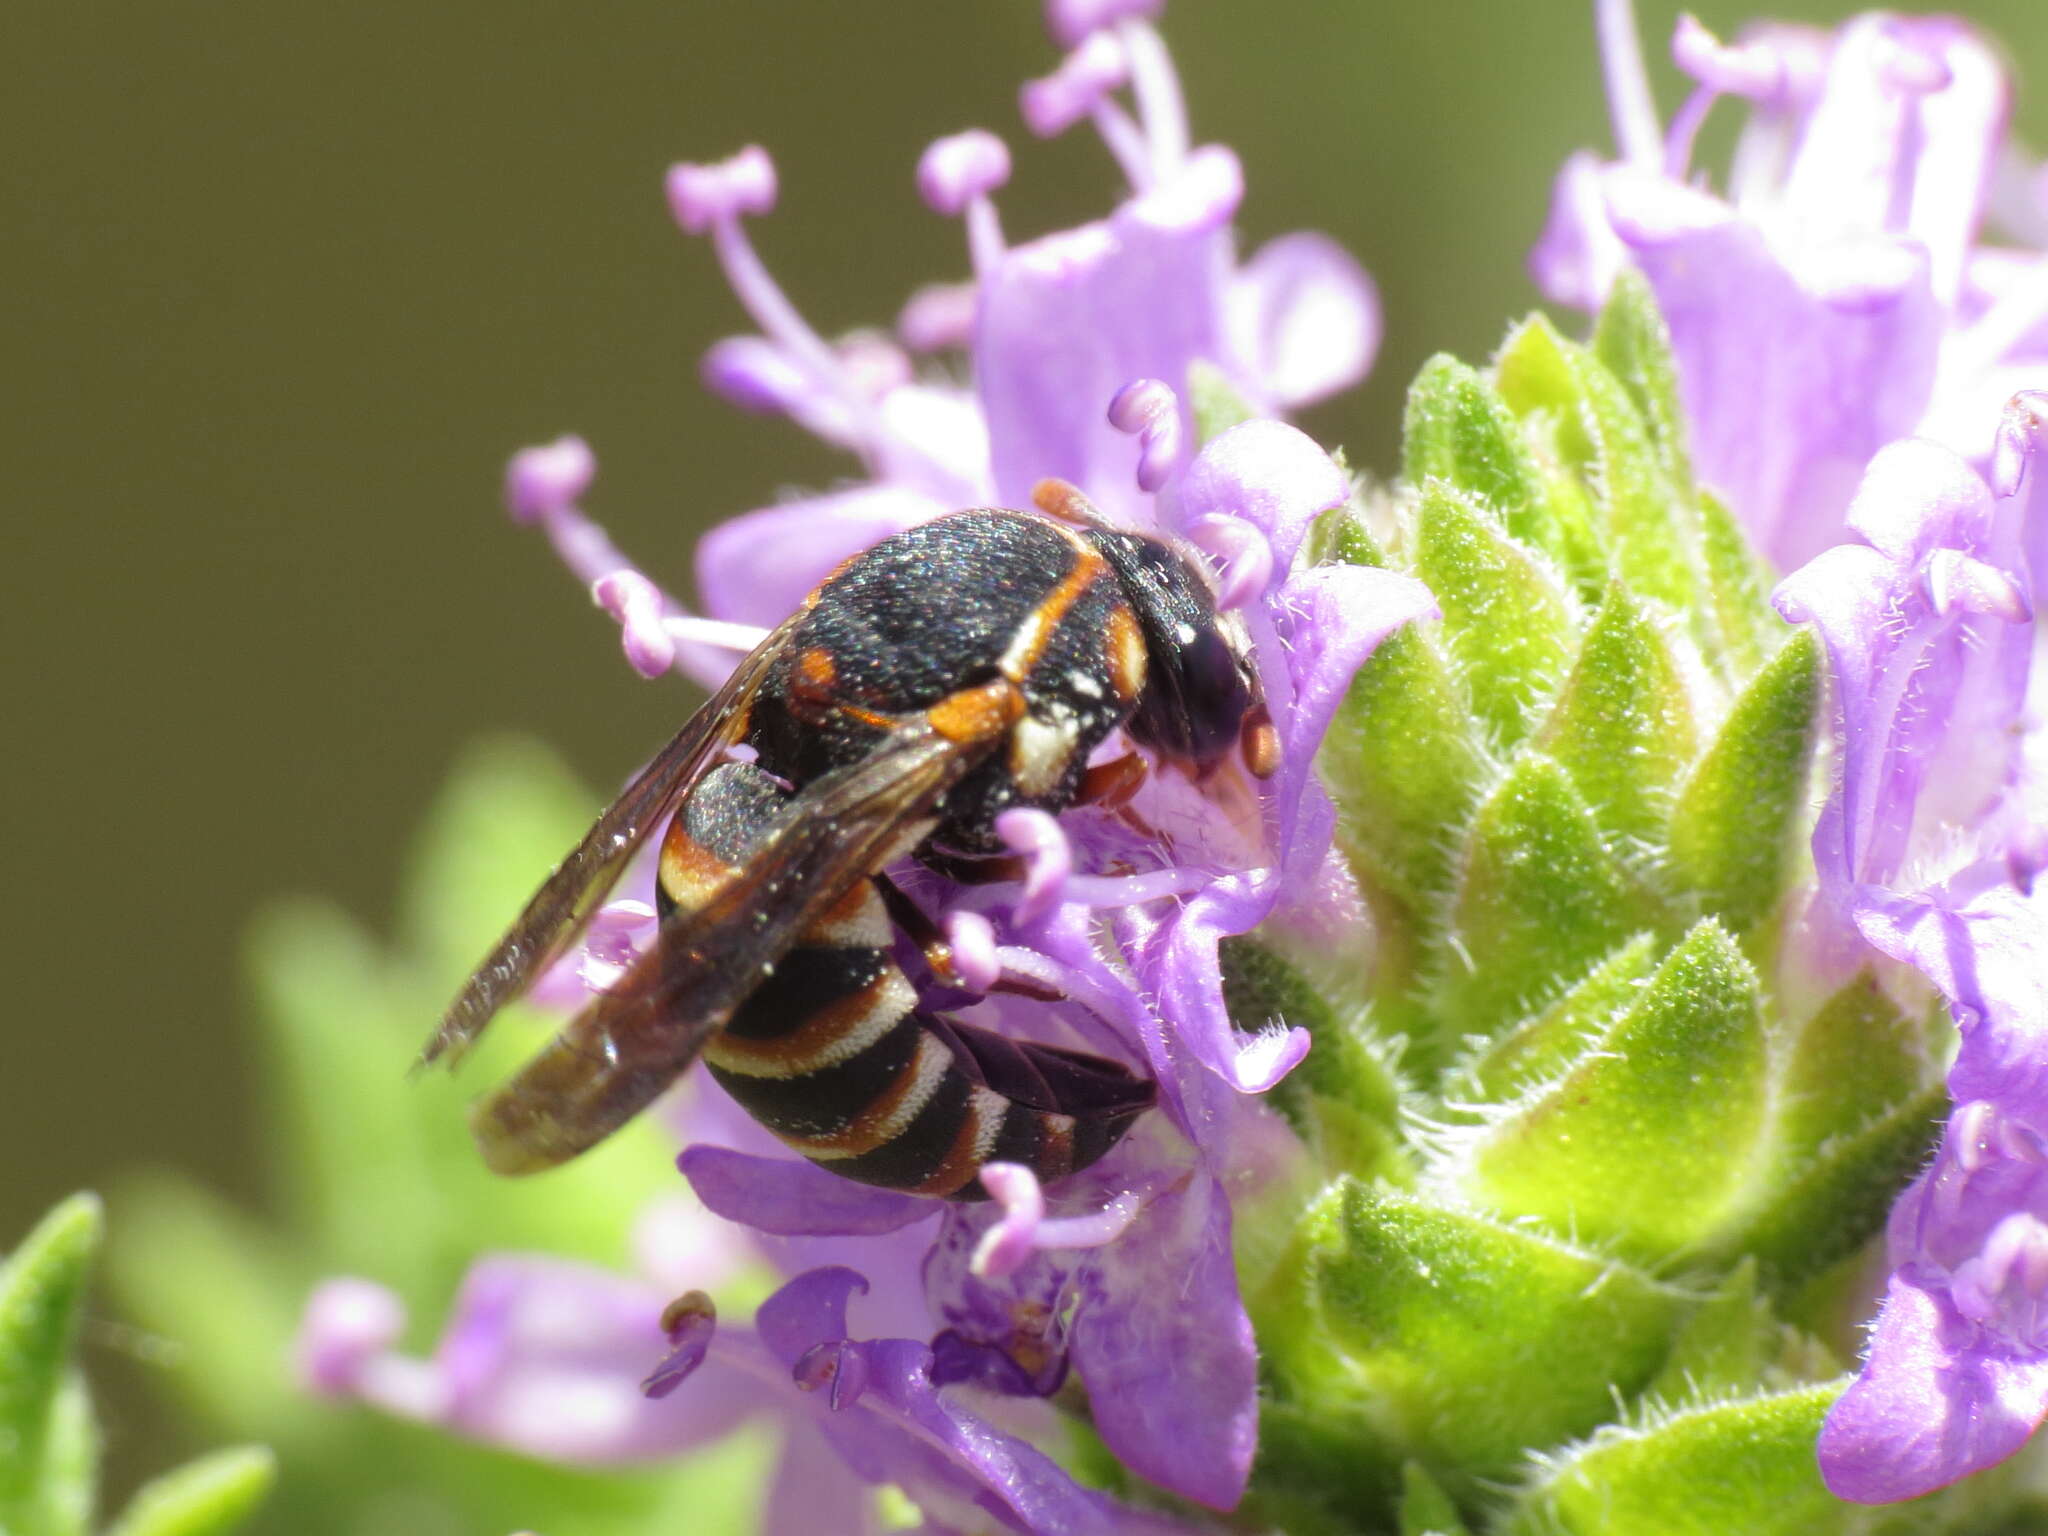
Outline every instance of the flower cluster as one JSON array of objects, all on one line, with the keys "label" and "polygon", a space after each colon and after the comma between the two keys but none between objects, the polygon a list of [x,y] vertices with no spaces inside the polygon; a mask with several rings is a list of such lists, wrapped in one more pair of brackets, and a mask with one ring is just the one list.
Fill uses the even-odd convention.
[{"label": "flower cluster", "polygon": [[[668,201],[683,230],[705,235],[759,332],[718,342],[704,358],[705,383],[738,406],[782,414],[860,458],[866,478],[853,486],[735,518],[699,545],[697,616],[624,557],[581,509],[595,459],[578,439],[526,451],[513,460],[506,493],[620,626],[629,663],[649,677],[676,668],[709,683],[841,560],[889,533],[965,505],[1028,505],[1039,481],[1071,481],[1118,525],[1184,539],[1215,555],[1220,602],[1244,615],[1281,745],[1281,771],[1259,791],[1235,775],[1206,788],[1155,775],[1124,814],[1010,812],[997,824],[1027,871],[1019,883],[962,887],[911,869],[900,879],[949,935],[971,995],[954,1012],[1026,1038],[1069,1040],[1137,1062],[1159,1085],[1162,1109],[1100,1163],[1048,1194],[1025,1168],[991,1165],[986,1206],[955,1206],[851,1185],[783,1153],[705,1083],[676,1110],[683,1173],[708,1209],[754,1231],[789,1278],[747,1327],[713,1324],[704,1306],[665,1310],[655,1285],[538,1259],[488,1259],[473,1273],[432,1362],[394,1354],[403,1320],[389,1296],[363,1282],[335,1282],[316,1296],[301,1337],[303,1373],[317,1387],[529,1452],[587,1462],[682,1453],[748,1414],[770,1415],[786,1429],[770,1530],[845,1529],[861,1483],[895,1485],[944,1529],[1143,1530],[1154,1522],[1083,1488],[1028,1442],[1049,1432],[1043,1399],[1085,1385],[1094,1431],[1129,1470],[1192,1503],[1228,1510],[1242,1499],[1257,1441],[1256,1357],[1232,1257],[1233,1204],[1286,1176],[1293,1142],[1256,1102],[1308,1049],[1302,1028],[1240,1034],[1225,1005],[1219,944],[1269,920],[1324,934],[1356,929],[1360,912],[1311,763],[1353,673],[1383,638],[1433,606],[1412,578],[1351,565],[1296,569],[1308,528],[1352,491],[1338,464],[1271,414],[1357,380],[1377,344],[1375,295],[1358,266],[1320,235],[1284,236],[1239,263],[1230,237],[1243,177],[1227,148],[1191,145],[1177,81],[1145,3],[1049,6],[1065,60],[1021,94],[1025,123],[1040,136],[1092,122],[1129,182],[1129,197],[1105,220],[1009,246],[992,198],[1011,170],[1003,142],[977,129],[932,144],[916,172],[926,202],[965,221],[972,280],[912,296],[891,336],[819,337],[773,281],[744,229],[776,200],[775,169],[762,149],[669,172]],[[644,890],[613,902],[541,993],[569,1005],[617,975],[654,928]],[[941,365],[964,352],[965,386]]]},{"label": "flower cluster", "polygon": [[[1839,978],[1875,961],[1902,995],[1924,978],[1945,999],[1961,1037],[1947,1078],[1953,1109],[1934,1160],[1894,1210],[1888,1237],[1890,1281],[1861,1376],[1832,1413],[1819,1446],[1829,1485],[1844,1497],[1875,1502],[1915,1496],[2011,1456],[2048,1414],[2048,1334],[2039,1321],[2048,1285],[2048,1189],[2038,1175],[2047,1145],[2048,908],[2035,893],[2048,809],[2041,769],[2048,751],[2032,581],[2048,556],[2048,505],[2032,455],[2048,394],[2048,186],[2004,138],[2009,88],[1994,48],[1958,20],[1869,14],[1826,33],[1770,25],[1723,45],[1688,18],[1679,24],[1672,56],[1698,87],[1666,129],[1658,128],[1625,0],[1600,5],[1619,159],[1568,161],[1534,269],[1555,298],[1587,304],[1628,264],[1648,277],[1669,322],[1698,463],[1764,549],[1790,568],[1776,606],[1825,642],[1836,712],[1832,785],[1813,837],[1816,888],[1789,960],[1803,982]],[[1723,95],[1749,104],[1723,196],[1692,182],[1692,142],[1703,115]],[[1986,244],[1987,222],[2021,244]]]},{"label": "flower cluster", "polygon": [[[676,222],[707,240],[755,330],[709,349],[704,382],[738,407],[783,415],[859,460],[854,481],[726,522],[699,545],[694,610],[622,554],[585,510],[596,459],[573,437],[516,456],[506,494],[614,621],[636,671],[713,683],[838,563],[889,534],[964,506],[1030,505],[1048,480],[1076,485],[1115,522],[1198,548],[1251,638],[1282,751],[1271,782],[1154,774],[1128,806],[1002,816],[1016,879],[968,886],[911,866],[897,880],[952,946],[955,988],[931,979],[926,1004],[1012,1036],[1109,1054],[1158,1083],[1159,1106],[1101,1161],[1048,1189],[1018,1165],[985,1167],[986,1203],[946,1204],[855,1185],[790,1156],[709,1082],[692,1082],[661,1111],[694,1202],[647,1209],[638,1275],[509,1252],[475,1262],[431,1358],[402,1351],[403,1308],[380,1284],[329,1281],[305,1312],[297,1364],[311,1388],[551,1461],[596,1465],[681,1456],[751,1422],[779,1446],[768,1530],[866,1529],[883,1487],[936,1531],[1138,1532],[1240,1527],[1604,1536],[1649,1529],[1863,1530],[1858,1509],[1961,1484],[1915,1511],[1931,1530],[2041,1514],[1997,1474],[2048,1417],[2048,735],[2033,574],[2048,555],[2048,252],[2048,181],[2006,142],[2007,81],[1993,48],[1961,22],[1866,14],[1831,32],[1762,25],[1725,44],[1686,18],[1672,52],[1696,88],[1666,127],[1653,106],[1628,0],[1595,0],[1618,152],[1568,160],[1532,266],[1551,298],[1598,313],[1583,344],[1532,317],[1481,367],[1434,358],[1410,391],[1400,478],[1367,489],[1279,415],[1358,379],[1378,342],[1376,297],[1359,267],[1320,235],[1287,235],[1240,261],[1231,238],[1243,177],[1229,149],[1194,143],[1151,0],[1048,0],[1060,64],[1020,93],[1032,134],[1091,126],[1129,188],[1107,218],[1013,245],[997,211],[1010,151],[979,129],[937,141],[915,169],[925,202],[964,225],[970,277],[911,295],[891,331],[821,337],[775,283],[747,234],[778,193],[762,149],[669,173]],[[573,1010],[646,949],[657,925],[646,874],[618,892],[536,1000]],[[1700,124],[1725,96],[1748,112],[1721,185],[1693,163]],[[1885,1293],[1857,1371],[1852,1361],[1881,1244]]]},{"label": "flower cluster", "polygon": [[[1762,24],[1723,44],[1688,16],[1679,23],[1671,54],[1696,87],[1668,125],[1659,127],[1627,0],[1599,0],[1598,11],[1618,157],[1611,162],[1583,152],[1566,161],[1531,269],[1551,298],[1591,308],[1626,263],[1648,277],[1671,329],[1702,478],[1726,496],[1766,555],[1788,570],[1833,544],[1866,462],[1884,444],[1915,433],[1933,437],[1983,467],[2003,403],[2048,364],[2048,273],[2038,251],[1984,244],[1985,224],[2037,244],[2048,225],[2043,187],[2004,140],[2009,88],[1993,47],[1958,20],[1869,13],[1831,32]],[[1747,113],[1721,192],[1712,191],[1692,161],[1696,135],[1713,105],[1725,97],[1744,103]]]}]

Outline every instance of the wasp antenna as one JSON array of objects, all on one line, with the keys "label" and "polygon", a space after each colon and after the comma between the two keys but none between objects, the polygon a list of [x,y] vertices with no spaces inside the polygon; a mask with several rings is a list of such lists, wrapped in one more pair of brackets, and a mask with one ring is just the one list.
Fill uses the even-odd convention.
[{"label": "wasp antenna", "polygon": [[1109,523],[1081,490],[1070,482],[1056,478],[1046,478],[1037,482],[1032,491],[1032,502],[1038,510],[1055,519],[1087,528],[1108,529]]}]

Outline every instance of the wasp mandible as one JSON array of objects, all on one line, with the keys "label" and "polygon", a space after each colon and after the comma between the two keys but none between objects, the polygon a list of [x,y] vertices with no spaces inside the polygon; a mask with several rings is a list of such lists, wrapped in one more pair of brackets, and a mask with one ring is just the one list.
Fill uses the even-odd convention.
[{"label": "wasp mandible", "polygon": [[[984,1162],[1018,1161],[1049,1182],[1099,1159],[1154,1100],[1155,1084],[1100,1056],[1028,1042],[924,1010],[891,950],[900,925],[944,963],[943,950],[883,870],[907,855],[946,870],[1002,849],[994,820],[1013,806],[1058,812],[1129,776],[1117,762],[1090,769],[1089,757],[1118,727],[1160,762],[1203,777],[1236,751],[1260,778],[1276,770],[1278,746],[1239,618],[1221,611],[1198,559],[1163,540],[1107,527],[1072,486],[1047,481],[1034,496],[1040,511],[964,510],[893,535],[846,562],[755,650],[598,819],[459,993],[423,1056],[458,1059],[500,1010],[570,948],[636,851],[665,823],[656,869],[660,923],[650,949],[470,1116],[485,1162],[501,1173],[535,1172],[582,1153],[648,1105],[699,1056],[748,1113],[806,1158],[861,1183],[941,1197],[978,1198]],[[743,743],[752,761],[727,761]]]}]

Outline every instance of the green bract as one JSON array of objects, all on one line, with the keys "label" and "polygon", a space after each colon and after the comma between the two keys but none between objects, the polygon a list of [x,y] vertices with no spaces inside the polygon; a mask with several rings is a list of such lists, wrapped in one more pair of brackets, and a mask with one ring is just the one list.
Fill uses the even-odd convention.
[{"label": "green bract", "polygon": [[[95,1196],[78,1195],[58,1207],[0,1264],[0,1532],[7,1536],[83,1536],[95,1529],[100,1434],[84,1380],[71,1359],[92,1265],[102,1238],[102,1210]],[[109,1536],[222,1536],[239,1528],[267,1495],[276,1469],[270,1451],[250,1445],[206,1456],[144,1486],[107,1530]]]},{"label": "green bract", "polygon": [[1943,1096],[1926,1018],[1906,1016],[1868,975],[1833,996],[1802,997],[1779,973],[1780,932],[1798,917],[1825,704],[1818,648],[1769,610],[1765,577],[1728,513],[1692,480],[1664,329],[1640,280],[1624,278],[1586,346],[1536,318],[1514,329],[1489,369],[1432,360],[1410,392],[1403,483],[1332,515],[1318,531],[1318,557],[1408,570],[1431,586],[1444,617],[1383,644],[1350,690],[1322,763],[1372,921],[1372,940],[1342,962],[1238,944],[1225,952],[1240,1018],[1305,1024],[1317,1043],[1276,1100],[1319,1158],[1324,1176],[1280,1236],[1256,1230],[1241,1246],[1268,1386],[1256,1512],[1290,1532],[1817,1533],[1884,1528],[1822,1489],[1811,1444],[1855,1344],[1852,1264],[1925,1154]]}]

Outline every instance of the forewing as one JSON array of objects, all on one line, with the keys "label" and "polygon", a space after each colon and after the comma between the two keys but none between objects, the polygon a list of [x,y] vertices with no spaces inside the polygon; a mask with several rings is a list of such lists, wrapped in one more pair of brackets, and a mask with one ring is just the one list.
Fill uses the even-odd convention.
[{"label": "forewing", "polygon": [[501,1008],[521,995],[577,940],[635,852],[660,828],[713,758],[743,731],[749,702],[760,687],[797,621],[794,617],[775,630],[741,662],[724,684],[600,816],[590,831],[553,872],[458,994],[422,1053],[423,1065],[446,1057],[457,1062]]},{"label": "forewing", "polygon": [[529,1172],[559,1164],[603,1139],[657,1097],[691,1061],[777,962],[849,889],[917,835],[943,793],[987,753],[988,740],[953,740],[922,724],[895,732],[864,761],[819,778],[790,800],[762,833],[742,871],[700,906],[672,915],[653,945],[610,990],[598,997],[517,1075],[476,1107],[471,1120],[486,1162],[499,1173]]}]

